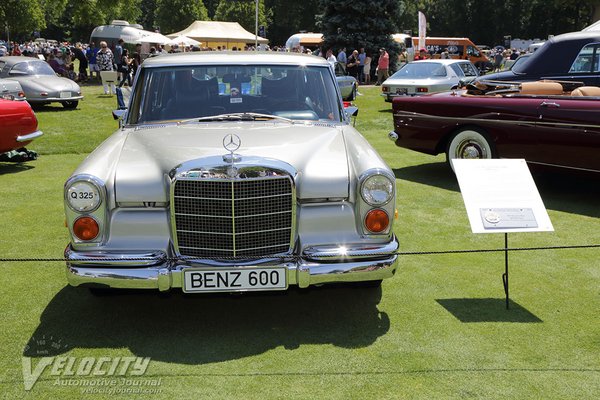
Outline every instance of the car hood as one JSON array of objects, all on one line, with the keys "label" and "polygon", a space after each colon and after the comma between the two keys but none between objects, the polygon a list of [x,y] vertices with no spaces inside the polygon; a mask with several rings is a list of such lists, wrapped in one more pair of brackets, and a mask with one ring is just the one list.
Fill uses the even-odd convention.
[{"label": "car hood", "polygon": [[28,98],[39,98],[42,91],[47,92],[73,91],[80,92],[81,90],[78,84],[69,79],[56,76],[48,75],[49,76],[37,76],[15,77],[5,78],[18,81],[21,85]]},{"label": "car hood", "polygon": [[342,127],[326,124],[319,126],[315,124],[292,124],[277,122],[264,122],[212,123],[173,125],[130,130],[124,143],[115,173],[115,191],[116,201],[120,203],[137,202],[166,202],[169,197],[168,188],[168,175],[171,170],[182,163],[196,159],[198,164],[214,162],[215,156],[219,157],[230,153],[223,146],[223,139],[230,134],[238,135],[241,141],[241,146],[235,153],[241,155],[242,159],[252,157],[267,158],[281,161],[290,165],[297,171],[296,182],[298,198],[347,198],[349,193],[349,169]]}]

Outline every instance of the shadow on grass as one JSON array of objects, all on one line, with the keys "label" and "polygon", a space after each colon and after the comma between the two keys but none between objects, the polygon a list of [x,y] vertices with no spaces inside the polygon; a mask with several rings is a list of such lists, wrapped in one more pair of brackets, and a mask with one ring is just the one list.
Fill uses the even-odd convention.
[{"label": "shadow on grass", "polygon": [[52,104],[36,105],[32,105],[33,110],[37,113],[40,112],[44,113],[47,112],[69,112],[76,111],[80,108],[71,109],[63,107],[61,104],[56,103],[50,103]]},{"label": "shadow on grass", "polygon": [[[600,207],[598,207],[598,199],[600,195],[600,180],[597,176],[572,173],[548,172],[533,171],[534,180],[544,203],[547,209],[600,218]],[[459,192],[459,186],[455,176],[445,162],[435,162],[395,169],[393,170],[397,179],[433,186],[448,190]]]},{"label": "shadow on grass", "polygon": [[0,175],[8,174],[17,173],[29,170],[35,168],[35,166],[31,164],[31,160],[26,163],[28,164],[22,163],[0,162]]},{"label": "shadow on grass", "polygon": [[543,321],[523,307],[509,299],[509,310],[506,309],[506,299],[487,298],[473,299],[462,299],[436,299],[436,301],[459,320],[466,323],[475,322],[500,322],[523,323],[541,323]]},{"label": "shadow on grass", "polygon": [[377,112],[382,113],[393,113],[393,111],[391,107],[391,105],[389,109],[381,109]]},{"label": "shadow on grass", "polygon": [[[192,296],[176,292],[166,297],[156,293],[124,292],[110,296],[94,297],[86,289],[67,286],[57,293],[43,312],[40,324],[30,339],[23,355],[31,357],[61,354],[73,348],[129,348],[135,355],[161,361],[188,364],[201,364],[237,359],[262,353],[281,346],[291,350],[303,344],[330,344],[346,348],[358,348],[368,346],[389,330],[390,322],[387,314],[376,309],[382,295],[381,288],[374,289],[333,286],[303,290],[292,288],[288,291],[237,295],[220,294]],[[37,342],[42,337],[53,337],[62,345],[42,351]]]}]

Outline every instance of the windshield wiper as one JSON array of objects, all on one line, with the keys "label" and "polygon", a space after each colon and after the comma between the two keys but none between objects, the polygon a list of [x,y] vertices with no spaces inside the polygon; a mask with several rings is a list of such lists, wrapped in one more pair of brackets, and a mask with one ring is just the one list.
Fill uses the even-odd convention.
[{"label": "windshield wiper", "polygon": [[275,119],[293,123],[291,119],[270,114],[266,114],[250,112],[245,112],[243,113],[230,113],[203,117],[186,119],[179,122],[180,123],[194,122],[211,121],[244,121],[267,120]]}]

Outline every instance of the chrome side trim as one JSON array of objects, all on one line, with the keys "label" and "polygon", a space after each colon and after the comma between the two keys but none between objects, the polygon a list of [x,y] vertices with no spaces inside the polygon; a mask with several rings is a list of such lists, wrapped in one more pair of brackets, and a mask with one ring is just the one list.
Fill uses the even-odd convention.
[{"label": "chrome side trim", "polygon": [[398,111],[392,115],[396,118],[406,117],[411,118],[419,118],[425,120],[442,120],[459,123],[461,125],[476,123],[489,123],[507,125],[518,125],[523,126],[527,125],[538,126],[557,126],[567,128],[593,128],[598,129],[600,128],[600,124],[593,125],[591,124],[579,124],[555,122],[549,121],[547,122],[542,119],[528,120],[504,120],[492,118],[488,119],[482,117],[491,116],[498,117],[499,113],[480,114],[480,118],[464,117],[438,116],[414,112],[402,111]]},{"label": "chrome side trim", "polygon": [[17,136],[16,141],[19,142],[24,142],[33,140],[43,135],[43,132],[39,130],[36,131],[25,135],[23,135]]}]

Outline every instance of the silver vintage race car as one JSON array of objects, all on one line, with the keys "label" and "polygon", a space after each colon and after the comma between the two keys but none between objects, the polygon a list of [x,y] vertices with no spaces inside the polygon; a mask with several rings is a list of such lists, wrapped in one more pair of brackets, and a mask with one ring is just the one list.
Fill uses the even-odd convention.
[{"label": "silver vintage race car", "polygon": [[147,59],[136,77],[128,109],[122,117],[121,128],[89,155],[68,180],[64,189],[65,209],[71,240],[65,251],[69,284],[101,288],[130,288],[167,290],[177,287],[187,293],[221,291],[284,290],[293,285],[301,287],[332,282],[362,282],[373,287],[395,274],[398,244],[392,229],[395,212],[395,177],[387,165],[362,136],[349,124],[349,111],[344,109],[333,72],[324,58],[295,54],[239,52],[177,54]]}]

